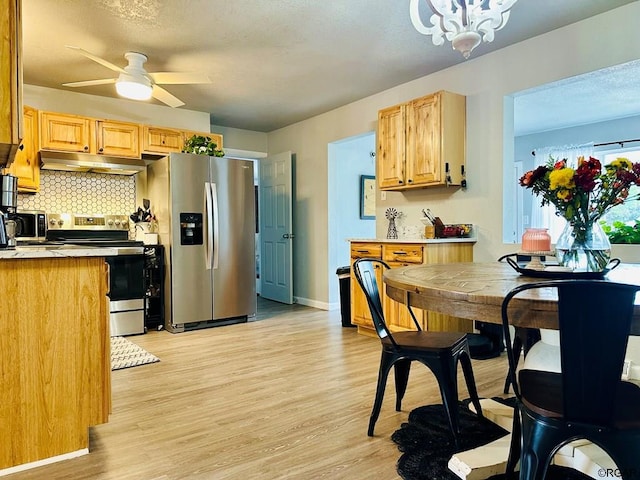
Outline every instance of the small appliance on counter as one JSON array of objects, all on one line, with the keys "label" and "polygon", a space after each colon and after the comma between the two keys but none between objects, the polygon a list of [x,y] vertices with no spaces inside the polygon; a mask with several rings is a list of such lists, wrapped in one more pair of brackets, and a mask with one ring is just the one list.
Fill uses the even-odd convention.
[{"label": "small appliance on counter", "polygon": [[16,231],[15,216],[17,208],[17,184],[18,178],[12,175],[0,175],[0,224],[0,248],[15,248],[16,244]]},{"label": "small appliance on counter", "polygon": [[38,244],[46,241],[47,220],[46,213],[43,211],[36,210],[32,211],[20,210],[17,211],[14,217],[16,225],[16,239],[18,244]]}]

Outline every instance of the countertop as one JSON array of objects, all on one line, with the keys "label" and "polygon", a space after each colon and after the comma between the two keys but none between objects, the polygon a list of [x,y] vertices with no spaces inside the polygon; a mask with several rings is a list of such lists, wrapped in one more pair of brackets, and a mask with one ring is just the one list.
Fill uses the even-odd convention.
[{"label": "countertop", "polygon": [[22,246],[12,249],[0,250],[0,260],[7,259],[22,259],[45,258],[91,257],[99,257],[114,256],[118,255],[118,249],[106,247],[94,247],[67,245],[59,246]]},{"label": "countertop", "polygon": [[473,235],[469,237],[461,237],[438,238],[434,239],[416,238],[388,239],[387,238],[377,239],[350,238],[346,240],[349,242],[376,243],[386,243],[409,244],[426,244],[449,243],[477,243],[477,237]]}]

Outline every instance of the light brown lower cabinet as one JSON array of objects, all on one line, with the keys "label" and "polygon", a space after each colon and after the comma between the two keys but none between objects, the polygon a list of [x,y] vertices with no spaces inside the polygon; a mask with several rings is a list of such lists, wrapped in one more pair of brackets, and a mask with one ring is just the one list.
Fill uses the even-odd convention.
[{"label": "light brown lower cabinet", "polygon": [[0,291],[8,293],[0,297],[0,375],[3,399],[0,404],[0,443],[0,470],[88,448],[89,444],[89,427],[107,422],[111,406],[110,377],[110,341],[108,327],[107,268],[103,257],[78,257],[73,258],[11,259],[0,260]]},{"label": "light brown lower cabinet", "polygon": [[[353,264],[357,258],[369,257],[383,260],[392,268],[413,265],[439,263],[473,262],[473,242],[432,243],[420,244],[391,242],[387,243],[359,242],[351,242],[351,322],[358,326],[358,332],[367,335],[375,335],[373,324],[365,296],[354,275]],[[450,331],[469,332],[473,331],[473,323],[469,320],[414,308],[413,310],[419,323],[424,330],[433,331]],[[379,268],[377,277],[386,321],[392,331],[415,330],[414,324],[407,307],[386,296],[382,277],[383,271]]]}]

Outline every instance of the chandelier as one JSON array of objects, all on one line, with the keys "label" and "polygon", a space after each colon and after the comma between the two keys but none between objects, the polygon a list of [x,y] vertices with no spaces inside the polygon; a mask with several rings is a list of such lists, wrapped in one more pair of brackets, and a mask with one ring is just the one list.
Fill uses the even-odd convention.
[{"label": "chandelier", "polygon": [[466,60],[470,55],[473,49],[479,45],[481,41],[492,42],[494,38],[494,32],[504,27],[509,19],[510,10],[517,0],[425,0],[434,13],[430,18],[432,26],[426,27],[420,18],[419,7],[420,0],[411,0],[410,9],[410,14],[413,25],[419,33],[432,36],[433,45],[439,46],[444,43],[444,38],[452,42],[453,48],[462,53]]}]

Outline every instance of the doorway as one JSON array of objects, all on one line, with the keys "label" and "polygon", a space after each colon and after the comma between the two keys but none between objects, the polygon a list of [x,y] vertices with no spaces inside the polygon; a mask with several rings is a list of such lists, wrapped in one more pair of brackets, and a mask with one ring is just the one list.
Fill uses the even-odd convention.
[{"label": "doorway", "polygon": [[349,238],[373,239],[376,235],[376,223],[375,218],[361,218],[361,175],[375,176],[375,131],[367,133],[339,140],[328,145],[328,250],[329,308],[333,310],[339,308],[339,284],[336,274],[337,267],[350,265]]}]

